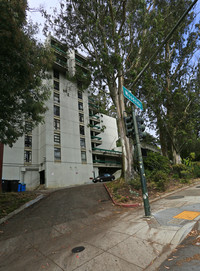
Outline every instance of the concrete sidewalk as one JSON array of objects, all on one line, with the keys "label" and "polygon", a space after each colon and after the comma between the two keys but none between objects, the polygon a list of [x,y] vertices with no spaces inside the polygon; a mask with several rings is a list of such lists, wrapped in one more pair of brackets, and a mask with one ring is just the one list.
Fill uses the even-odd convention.
[{"label": "concrete sidewalk", "polygon": [[[98,214],[80,218],[79,221],[65,221],[61,223],[55,222],[53,216],[44,222],[42,218],[44,210],[48,210],[47,204],[41,204],[38,208],[38,217],[29,215],[29,222],[20,234],[12,234],[0,227],[0,271],[37,271],[41,270],[58,271],[64,270],[69,271],[131,271],[150,270],[155,271],[171,252],[186,236],[192,229],[200,217],[200,186],[196,185],[176,193],[167,196],[151,204],[152,218],[143,218],[144,212],[143,208],[127,209],[116,207],[102,209]],[[12,219],[12,224],[16,223],[16,228],[18,227],[17,216]],[[64,210],[59,210],[61,216],[64,216]],[[38,223],[42,224],[38,229]]]}]

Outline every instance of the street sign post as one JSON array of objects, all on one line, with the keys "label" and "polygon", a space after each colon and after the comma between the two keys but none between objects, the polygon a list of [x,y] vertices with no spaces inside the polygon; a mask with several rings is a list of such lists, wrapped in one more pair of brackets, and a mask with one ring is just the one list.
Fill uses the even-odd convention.
[{"label": "street sign post", "polygon": [[[134,129],[134,133],[136,142],[136,146],[138,154],[138,158],[140,175],[143,198],[144,208],[145,213],[145,217],[149,217],[151,216],[151,212],[150,207],[148,193],[146,182],[146,178],[145,176],[143,160],[142,155],[140,142],[139,135],[138,125],[135,114],[134,105],[132,105],[132,117]],[[142,102],[135,97],[130,91],[123,86],[123,92],[125,97],[142,110],[143,110]]]},{"label": "street sign post", "polygon": [[123,93],[125,97],[138,107],[142,110],[143,110],[143,106],[141,101],[134,96],[130,91],[123,86]]}]

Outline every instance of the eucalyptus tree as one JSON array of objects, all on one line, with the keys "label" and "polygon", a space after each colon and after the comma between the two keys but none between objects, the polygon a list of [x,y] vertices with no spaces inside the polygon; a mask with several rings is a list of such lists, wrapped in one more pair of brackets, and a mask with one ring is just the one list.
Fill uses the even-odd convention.
[{"label": "eucalyptus tree", "polygon": [[[199,24],[194,24],[195,15],[192,11],[184,20],[179,28],[173,36],[167,42],[154,61],[151,65],[149,69],[141,79],[137,88],[143,98],[146,102],[147,111],[150,119],[156,123],[157,131],[160,138],[160,142],[163,154],[172,159],[175,164],[181,163],[180,153],[184,145],[191,138],[195,128],[196,122],[198,118],[193,116],[199,115],[199,89],[196,83],[197,70],[198,61],[195,62],[195,54],[199,49]],[[156,2],[156,6],[152,12],[154,20],[152,20],[152,28],[156,31],[155,35],[151,35],[148,39],[156,47],[162,42],[174,25],[191,3],[193,1],[176,1],[160,0]]]},{"label": "eucalyptus tree", "polygon": [[[85,0],[78,1],[72,0],[69,1],[61,1],[60,9],[54,12],[54,16],[50,20],[54,29],[56,37],[60,37],[60,40],[67,43],[69,47],[75,49],[80,48],[85,52],[88,57],[88,61],[92,74],[93,81],[100,89],[106,86],[109,94],[115,107],[117,116],[118,128],[121,141],[122,151],[122,169],[123,175],[127,180],[131,178],[133,173],[132,166],[132,145],[127,137],[123,120],[124,115],[126,110],[122,87],[125,79],[131,74],[133,77],[140,65],[140,60],[146,49],[143,39],[147,33],[146,27],[150,28],[149,20],[153,9],[154,1],[132,0],[95,0],[91,1]],[[134,52],[135,58],[132,58]]]}]

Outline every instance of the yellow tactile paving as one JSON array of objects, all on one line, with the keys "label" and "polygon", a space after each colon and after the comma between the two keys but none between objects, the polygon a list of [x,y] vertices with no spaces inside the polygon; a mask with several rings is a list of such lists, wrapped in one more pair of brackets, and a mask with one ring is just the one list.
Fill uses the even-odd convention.
[{"label": "yellow tactile paving", "polygon": [[174,218],[181,219],[192,220],[196,218],[196,217],[200,215],[200,212],[188,211],[184,211],[179,214],[175,216],[174,217]]}]

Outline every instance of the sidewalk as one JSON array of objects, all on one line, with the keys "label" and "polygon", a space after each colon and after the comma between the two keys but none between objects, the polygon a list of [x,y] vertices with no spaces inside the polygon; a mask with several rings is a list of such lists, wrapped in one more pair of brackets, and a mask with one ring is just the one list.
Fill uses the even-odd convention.
[{"label": "sidewalk", "polygon": [[[143,207],[132,209],[128,209],[112,206],[112,208],[106,208],[97,214],[85,217],[80,217],[79,221],[55,221],[54,215],[44,220],[44,215],[48,210],[48,205],[45,201],[37,207],[37,215],[31,216],[30,209],[28,215],[28,221],[25,227],[19,235],[18,222],[18,215],[13,218],[11,222],[8,222],[16,225],[16,234],[12,233],[8,230],[4,232],[4,228],[0,227],[0,271],[37,271],[41,270],[58,271],[64,270],[69,271],[137,271],[145,270],[155,271],[173,250],[189,233],[200,218],[200,186],[198,184],[151,203],[152,218],[143,218],[144,212]],[[62,218],[66,215],[63,208],[56,209],[55,214],[59,213]],[[26,211],[21,218],[26,218]]]}]

